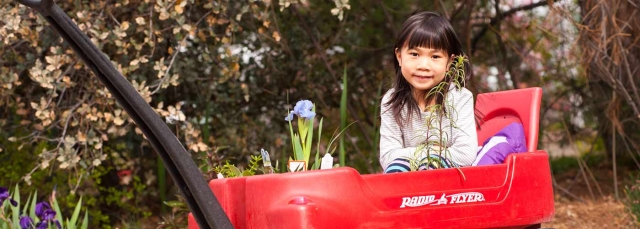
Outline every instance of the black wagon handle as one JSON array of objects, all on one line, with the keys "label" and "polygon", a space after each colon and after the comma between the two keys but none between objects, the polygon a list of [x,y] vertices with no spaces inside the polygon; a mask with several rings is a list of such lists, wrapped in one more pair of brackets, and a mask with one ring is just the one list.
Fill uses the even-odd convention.
[{"label": "black wagon handle", "polygon": [[200,228],[227,229],[232,229],[233,226],[210,189],[201,173],[187,151],[170,129],[152,109],[141,96],[112,64],[107,56],[100,51],[69,17],[64,11],[51,0],[17,0],[18,2],[38,11],[56,30],[97,77],[103,83],[141,130],[163,161],[165,166],[175,183],[179,188]]}]

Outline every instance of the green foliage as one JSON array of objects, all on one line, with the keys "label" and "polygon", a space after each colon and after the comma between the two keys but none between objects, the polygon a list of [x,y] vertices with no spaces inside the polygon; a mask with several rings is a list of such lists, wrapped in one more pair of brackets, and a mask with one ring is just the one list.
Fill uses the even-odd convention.
[{"label": "green foliage", "polygon": [[262,161],[262,155],[258,155],[256,156],[252,155],[249,161],[249,165],[246,169],[242,170],[234,165],[229,163],[227,160],[224,165],[215,167],[213,171],[218,174],[222,174],[226,178],[249,176],[255,175],[258,170],[260,166],[260,162]]},{"label": "green foliage", "polygon": [[161,225],[157,228],[174,228],[178,229],[187,228],[187,217],[184,216],[189,213],[190,210],[181,196],[177,196],[178,200],[174,201],[166,201],[162,204],[171,208],[171,214],[168,216],[163,216],[163,221],[158,224]]},{"label": "green foliage", "polygon": [[[128,185],[109,183],[110,177],[115,176],[113,168],[105,167],[97,167],[85,181],[95,185],[96,190],[89,189],[80,191],[83,193],[84,205],[88,208],[87,213],[91,219],[91,228],[114,228],[121,224],[126,224],[135,223],[152,215],[152,210],[147,204],[147,200],[141,197],[148,196],[150,191],[145,184],[141,181],[140,177],[135,175],[131,176],[131,181]],[[70,208],[75,206],[73,200],[78,197],[75,195],[64,195],[60,203],[63,208]],[[120,211],[125,212],[122,217],[114,218],[113,214]]]},{"label": "green foliage", "polygon": [[634,215],[637,221],[637,224],[640,224],[640,174],[636,172],[636,173],[631,174],[631,180],[633,183],[625,188],[626,200],[626,204],[631,213]]},{"label": "green foliage", "polygon": [[[30,222],[31,228],[35,228],[38,224],[42,223],[49,224],[48,228],[59,228],[55,225],[59,224],[62,229],[87,229],[89,225],[88,222],[88,213],[86,210],[81,222],[80,219],[80,215],[82,204],[82,198],[79,199],[74,208],[71,218],[64,217],[56,198],[55,192],[51,195],[49,200],[38,202],[38,197],[37,192],[31,193],[25,202],[22,202],[19,186],[16,185],[10,199],[16,202],[15,206],[8,200],[0,203],[0,228],[2,229],[15,228],[13,229],[22,228],[21,221],[26,217]],[[48,204],[47,208],[42,205],[40,212],[36,211],[37,202],[41,204],[46,202]],[[55,218],[46,215],[49,214],[46,209],[54,210]],[[48,221],[43,221],[47,218],[53,218]]]},{"label": "green foliage", "polygon": [[565,156],[561,157],[555,157],[557,158],[551,157],[549,158],[550,162],[550,166],[553,173],[554,174],[561,174],[570,170],[579,169],[579,167],[578,160],[574,157],[570,157]]},{"label": "green foliage", "polygon": [[[579,170],[579,163],[577,158],[573,156],[563,156],[559,157],[549,157],[550,165],[551,169],[554,175],[562,174],[569,171],[574,171]],[[595,166],[602,162],[606,160],[605,155],[601,154],[586,154],[581,157],[586,163],[589,167]]]}]

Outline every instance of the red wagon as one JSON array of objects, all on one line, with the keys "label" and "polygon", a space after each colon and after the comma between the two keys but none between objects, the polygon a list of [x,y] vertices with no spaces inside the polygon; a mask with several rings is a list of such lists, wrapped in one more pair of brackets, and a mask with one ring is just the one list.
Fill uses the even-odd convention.
[{"label": "red wagon", "polygon": [[[456,169],[443,169],[405,173],[361,175],[354,169],[347,167],[323,170],[211,180],[208,184],[235,228],[301,228],[469,228],[515,228],[538,227],[541,223],[550,221],[554,214],[554,203],[548,156],[546,152],[537,150],[539,111],[542,90],[538,88],[523,89],[481,94],[477,97],[476,107],[484,116],[478,132],[479,142],[483,142],[505,126],[514,122],[522,123],[524,127],[528,152],[510,154],[503,164],[460,168],[461,172]],[[189,229],[199,228],[190,214]]]}]

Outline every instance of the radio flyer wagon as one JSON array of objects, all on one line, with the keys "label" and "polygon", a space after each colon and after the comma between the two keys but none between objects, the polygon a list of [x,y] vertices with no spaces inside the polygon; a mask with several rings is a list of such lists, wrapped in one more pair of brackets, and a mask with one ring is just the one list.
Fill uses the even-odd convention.
[{"label": "radio flyer wagon", "polygon": [[[504,127],[516,121],[524,126],[528,153],[514,153],[509,155],[503,164],[467,167],[460,168],[461,172],[456,169],[442,169],[403,173],[362,175],[352,168],[347,167],[322,170],[211,180],[209,186],[220,202],[235,228],[528,228],[537,228],[541,223],[551,221],[554,214],[554,203],[548,156],[546,152],[537,150],[539,111],[542,90],[538,88],[523,89],[489,93],[478,95],[476,107],[484,116],[478,131],[479,142],[483,142]],[[193,217],[189,216],[189,229],[198,228]]]},{"label": "radio flyer wagon", "polygon": [[166,125],[108,59],[52,0],[16,0],[36,10],[48,21],[107,88],[138,126],[161,158],[190,209],[189,228],[215,228],[219,229],[236,228],[301,228],[475,228],[535,228],[551,220],[554,214],[553,192],[547,152],[537,150],[539,111],[542,92],[540,88],[535,88],[480,94],[477,98],[476,107],[484,116],[478,132],[479,143],[490,137],[503,127],[514,122],[523,123],[528,153],[511,153],[502,164],[460,168],[466,179],[455,169],[441,169],[406,173],[361,175],[354,169],[346,167],[323,170],[212,180],[208,186],[191,158],[183,156],[188,153]]}]

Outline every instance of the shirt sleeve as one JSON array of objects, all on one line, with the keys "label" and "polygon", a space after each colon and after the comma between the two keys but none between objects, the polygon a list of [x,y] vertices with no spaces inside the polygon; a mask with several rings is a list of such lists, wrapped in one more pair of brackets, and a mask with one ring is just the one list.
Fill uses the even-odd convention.
[{"label": "shirt sleeve", "polygon": [[379,160],[383,170],[385,170],[394,159],[401,158],[410,158],[415,157],[416,147],[409,147],[405,148],[403,142],[403,132],[396,122],[393,114],[393,110],[387,104],[390,99],[393,89],[390,89],[384,96],[381,103],[381,108],[380,115],[381,113],[380,140],[380,156]]},{"label": "shirt sleeve", "polygon": [[474,107],[473,94],[468,90],[464,88],[460,90],[453,90],[451,94],[453,104],[455,108],[453,111],[454,127],[452,131],[453,137],[452,145],[448,148],[452,161],[462,166],[470,166],[474,161],[476,157],[478,148],[478,142],[474,111]]}]

